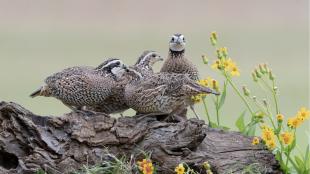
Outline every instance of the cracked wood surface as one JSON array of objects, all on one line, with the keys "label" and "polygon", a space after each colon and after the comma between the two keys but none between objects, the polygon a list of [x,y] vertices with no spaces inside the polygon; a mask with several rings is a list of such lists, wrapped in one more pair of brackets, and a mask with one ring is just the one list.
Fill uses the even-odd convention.
[{"label": "cracked wood surface", "polygon": [[[209,128],[203,121],[195,119],[190,119],[183,122],[164,122],[156,116],[139,116],[117,118],[109,117],[103,114],[99,115],[86,116],[80,113],[70,113],[59,117],[51,116],[37,116],[19,105],[11,102],[0,102],[0,173],[33,173],[40,168],[44,169],[49,173],[69,173],[78,169],[84,164],[90,165],[97,164],[104,160],[107,152],[106,149],[113,154],[122,156],[123,155],[130,157],[131,154],[138,154],[143,150],[152,153],[151,159],[154,162],[159,173],[167,174],[174,173],[174,167],[180,163],[184,162],[200,173],[205,173],[202,169],[202,163],[207,161],[211,164],[213,173],[241,173],[246,166],[253,165],[263,173],[272,173],[276,174],[281,172],[273,154],[262,145],[256,146],[251,145],[252,137],[247,137],[236,132],[231,132]],[[136,156],[138,159],[143,157]]]}]

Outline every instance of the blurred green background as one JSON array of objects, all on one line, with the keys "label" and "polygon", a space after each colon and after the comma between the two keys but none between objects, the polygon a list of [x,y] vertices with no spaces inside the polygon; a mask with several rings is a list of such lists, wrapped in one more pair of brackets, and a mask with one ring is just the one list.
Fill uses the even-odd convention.
[{"label": "blurred green background", "polygon": [[[187,40],[187,47],[186,54],[199,68],[201,77],[211,76],[221,81],[221,77],[208,67],[201,63],[201,54],[207,54],[210,58],[214,56],[214,50],[209,42],[209,32],[218,31],[220,44],[228,47],[230,56],[237,62],[241,70],[241,76],[235,80],[241,85],[247,84],[253,94],[262,99],[266,97],[253,83],[250,74],[254,67],[259,63],[268,63],[276,74],[280,97],[281,111],[287,117],[293,116],[301,106],[309,106],[309,69],[308,52],[309,48],[308,39],[308,0],[262,0],[258,1],[240,0],[229,1],[221,0],[206,1],[202,0],[191,1],[173,0],[141,1],[143,0],[125,1],[117,0],[111,1],[93,0],[89,1],[75,0],[58,1],[38,0],[21,1],[15,0],[0,0],[0,100],[17,102],[37,114],[46,115],[59,115],[70,110],[53,98],[30,98],[29,94],[39,87],[43,82],[44,78],[55,72],[70,66],[81,65],[89,65],[96,66],[109,57],[120,57],[128,64],[132,64],[143,51],[148,49],[155,50],[166,57],[168,50],[168,41],[173,33],[183,33]],[[245,108],[240,99],[230,90],[228,94],[226,104],[223,109],[221,120],[224,125],[233,126],[236,119]],[[309,124],[305,123],[299,131],[299,141],[302,148],[309,142]],[[203,108],[201,104],[195,106],[202,117],[203,115]],[[161,65],[157,65],[157,71]]]}]

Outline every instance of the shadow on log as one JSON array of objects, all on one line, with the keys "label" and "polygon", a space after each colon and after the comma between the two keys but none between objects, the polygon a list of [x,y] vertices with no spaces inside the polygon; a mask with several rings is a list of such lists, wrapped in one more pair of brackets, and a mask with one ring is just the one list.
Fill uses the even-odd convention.
[{"label": "shadow on log", "polygon": [[195,119],[190,119],[184,122],[175,123],[158,121],[157,117],[132,117],[114,118],[103,115],[86,116],[79,113],[70,113],[60,117],[37,116],[17,104],[13,103],[0,102],[0,173],[33,173],[41,168],[47,171],[47,173],[69,173],[78,169],[83,165],[91,165],[100,163],[106,154],[106,148],[108,148],[110,153],[117,155],[125,155],[138,154],[142,150],[152,153],[152,161],[155,162],[158,173],[168,174],[173,173],[176,165],[182,162],[186,163],[200,173],[203,173],[202,167],[202,163],[207,161],[211,164],[213,173],[241,173],[244,168],[253,164],[263,173],[281,173],[279,166],[275,159],[274,155],[263,146],[255,146],[251,145],[252,138],[244,136],[236,132],[230,132],[209,128],[203,121]]}]

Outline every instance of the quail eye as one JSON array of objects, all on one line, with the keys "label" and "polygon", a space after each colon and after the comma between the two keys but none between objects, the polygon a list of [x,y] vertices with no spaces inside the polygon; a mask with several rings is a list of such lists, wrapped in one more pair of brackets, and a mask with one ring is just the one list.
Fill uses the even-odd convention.
[{"label": "quail eye", "polygon": [[152,57],[156,57],[156,54],[152,54]]},{"label": "quail eye", "polygon": [[174,42],[174,37],[172,37],[171,41]]}]

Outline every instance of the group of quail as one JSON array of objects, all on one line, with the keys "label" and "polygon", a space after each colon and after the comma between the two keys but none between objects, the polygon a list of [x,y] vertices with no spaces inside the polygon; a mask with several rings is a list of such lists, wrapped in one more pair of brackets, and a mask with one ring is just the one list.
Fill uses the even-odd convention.
[{"label": "group of quail", "polygon": [[210,93],[218,95],[218,92],[206,87],[202,86],[197,83],[199,77],[197,68],[185,57],[185,37],[181,34],[174,34],[169,43],[169,54],[160,71],[155,73],[152,68],[155,63],[164,59],[155,51],[144,51],[135,64],[131,66],[125,65],[120,59],[114,58],[108,59],[97,67],[83,66],[78,66],[67,68],[50,76],[45,79],[45,84],[30,95],[32,97],[41,96],[57,98],[74,111],[81,112],[101,112],[106,114],[121,113],[130,108],[134,109],[138,114],[164,114],[171,115],[176,114],[190,106],[197,117],[197,115],[193,108],[193,103],[190,96],[206,93]]}]

